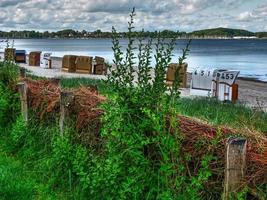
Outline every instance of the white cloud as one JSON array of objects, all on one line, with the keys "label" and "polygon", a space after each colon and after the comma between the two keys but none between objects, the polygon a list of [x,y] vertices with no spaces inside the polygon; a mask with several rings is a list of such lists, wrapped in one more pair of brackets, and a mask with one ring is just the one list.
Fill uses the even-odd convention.
[{"label": "white cloud", "polygon": [[241,13],[237,16],[237,20],[239,21],[248,22],[257,20],[262,21],[266,20],[267,16],[267,4],[259,6],[257,8],[252,10],[253,11],[246,11]]},{"label": "white cloud", "polygon": [[240,21],[249,21],[254,19],[258,17],[252,14],[254,13],[247,11],[245,12],[243,12],[238,15],[237,20]]},{"label": "white cloud", "polygon": [[[83,29],[91,31],[98,29],[106,31],[111,31],[111,26],[115,26],[120,31],[126,31],[128,14],[135,5],[137,13],[135,20],[139,29],[144,28],[150,30],[167,29],[187,31],[198,29],[213,27],[217,27],[221,25],[226,25],[230,27],[244,21],[250,21],[256,18],[260,24],[261,16],[266,16],[267,6],[262,6],[257,8],[253,11],[242,12],[239,16],[229,16],[228,11],[241,5],[243,0],[169,0],[162,1],[158,0],[74,0],[0,0],[0,30],[20,29],[53,30],[58,30],[64,28],[71,28],[81,30]],[[216,13],[219,9],[225,12],[222,14]],[[264,18],[262,23],[267,21]]]}]

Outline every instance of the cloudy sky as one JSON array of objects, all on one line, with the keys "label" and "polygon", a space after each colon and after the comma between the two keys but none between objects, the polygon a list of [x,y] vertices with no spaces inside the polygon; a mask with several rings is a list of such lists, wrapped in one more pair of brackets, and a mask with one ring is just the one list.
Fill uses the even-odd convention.
[{"label": "cloudy sky", "polygon": [[15,30],[37,30],[42,31],[47,30],[52,31],[70,28],[78,30],[85,30],[92,31],[99,29],[106,31],[110,31],[113,25],[120,31],[126,31],[128,15],[132,7],[136,7],[136,16],[135,20],[137,28],[153,31],[166,29],[184,31],[190,31],[208,28],[222,27],[246,29],[252,31],[267,31],[267,0],[127,0],[34,0],[0,0],[0,30],[4,31]]}]

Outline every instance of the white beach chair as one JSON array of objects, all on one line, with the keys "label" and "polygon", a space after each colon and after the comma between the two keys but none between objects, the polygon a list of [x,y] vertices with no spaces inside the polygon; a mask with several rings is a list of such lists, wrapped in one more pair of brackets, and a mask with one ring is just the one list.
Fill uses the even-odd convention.
[{"label": "white beach chair", "polygon": [[51,68],[51,57],[52,53],[42,53],[41,56],[40,63],[40,67],[43,68],[47,68],[45,69]]},{"label": "white beach chair", "polygon": [[218,91],[217,92],[218,95],[217,96],[218,100],[223,101],[236,101],[238,96],[238,86],[235,82],[240,72],[241,71],[230,70],[226,70],[228,71],[218,72],[217,75],[218,79],[217,84]]},{"label": "white beach chair", "polygon": [[200,70],[195,70],[192,74],[192,78],[190,86],[190,95],[198,96],[202,96],[211,97],[213,93],[213,89],[212,85],[214,78],[214,70],[212,69],[198,69]]}]

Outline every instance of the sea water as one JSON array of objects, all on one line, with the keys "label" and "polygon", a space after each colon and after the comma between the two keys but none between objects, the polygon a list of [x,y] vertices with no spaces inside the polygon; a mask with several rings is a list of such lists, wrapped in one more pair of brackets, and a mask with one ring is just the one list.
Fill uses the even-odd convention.
[{"label": "sea water", "polygon": [[[255,78],[261,80],[267,81],[267,40],[262,40],[250,39],[245,40],[215,39],[197,39],[192,41],[189,55],[186,61],[189,67],[188,71],[192,71],[198,68],[218,68],[240,70],[240,76]],[[99,56],[105,57],[108,62],[112,63],[113,58],[112,43],[111,39],[16,39],[13,46],[17,49],[25,49],[28,53],[31,51],[37,51],[52,52],[53,56],[62,57],[68,54],[80,55]],[[172,62],[177,62],[179,57],[182,53],[182,48],[184,48],[188,40],[181,39],[176,41],[176,45],[173,53]],[[120,42],[121,46],[125,49],[127,45],[127,40],[121,38]],[[5,43],[0,43],[1,48],[0,51],[4,51]],[[152,61],[153,64],[156,61]]]}]

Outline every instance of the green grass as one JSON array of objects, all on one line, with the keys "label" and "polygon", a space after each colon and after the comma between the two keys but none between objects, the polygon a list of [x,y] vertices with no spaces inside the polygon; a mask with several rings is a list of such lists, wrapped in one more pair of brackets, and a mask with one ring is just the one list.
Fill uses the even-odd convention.
[{"label": "green grass", "polygon": [[185,98],[181,98],[178,103],[178,109],[179,113],[183,114],[183,115],[195,117],[209,122],[210,123],[218,125],[223,125],[230,126],[234,128],[248,128],[257,130],[266,133],[267,131],[267,112],[254,111],[248,107],[241,104],[224,103],[210,98],[197,98],[193,99]]},{"label": "green grass", "polygon": [[81,86],[96,86],[101,94],[106,95],[111,94],[112,92],[111,88],[108,87],[103,80],[94,79],[82,78],[72,78],[70,79],[66,78],[62,78],[60,82],[61,87],[64,88],[77,88]]},{"label": "green grass", "polygon": [[28,173],[24,168],[21,162],[15,158],[7,156],[4,152],[0,152],[0,199],[7,200],[14,200],[12,199],[25,200],[34,199],[37,195],[36,184],[35,180],[29,177]]},{"label": "green grass", "polygon": [[102,86],[104,86],[101,80],[96,79],[80,78],[72,78],[70,79],[66,78],[62,78],[60,82],[62,87],[65,88],[76,88],[82,86],[99,86],[97,87],[102,88]]},{"label": "green grass", "polygon": [[[24,147],[19,147],[15,145],[12,146],[11,138],[7,136],[3,135],[0,140],[0,200],[18,200],[45,199],[43,200],[52,199],[50,200],[59,199],[70,199],[71,195],[68,191],[64,191],[60,189],[52,188],[50,183],[53,179],[53,177],[50,177],[48,172],[46,172],[47,168],[47,163],[51,156],[51,154],[46,150],[45,146],[49,145],[49,141],[45,140],[46,136],[42,137],[38,136],[34,139],[32,135],[27,136],[27,142],[24,142]],[[44,135],[48,130],[46,129],[52,129],[51,124],[46,128],[42,127],[38,130],[36,130],[37,126],[33,127],[27,127],[27,133],[31,135],[34,131],[36,134],[40,134]],[[38,141],[39,137],[42,142]],[[52,175],[53,171],[49,174]],[[12,133],[15,131],[13,129]]]},{"label": "green grass", "polygon": [[[87,87],[90,86],[96,86],[98,89],[100,93],[105,94],[109,93],[110,91],[105,84],[103,80],[96,79],[82,78],[65,78],[61,77],[60,80],[60,84],[62,88],[67,88],[65,89],[72,88],[77,88],[83,86]],[[41,77],[39,77],[29,74],[27,74],[27,77],[32,79],[35,80],[49,80],[49,79]]]}]

